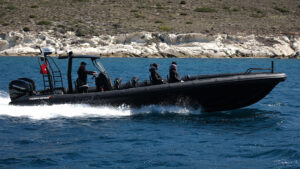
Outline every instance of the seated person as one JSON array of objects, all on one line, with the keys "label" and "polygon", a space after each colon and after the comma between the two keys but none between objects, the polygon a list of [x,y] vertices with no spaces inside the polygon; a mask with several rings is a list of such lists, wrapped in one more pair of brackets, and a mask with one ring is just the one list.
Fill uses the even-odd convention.
[{"label": "seated person", "polygon": [[163,84],[163,80],[159,73],[158,72],[158,64],[156,63],[152,63],[154,64],[150,64],[150,68],[149,70],[151,74],[151,79],[150,79],[152,84]]},{"label": "seated person", "polygon": [[77,72],[78,76],[78,78],[76,82],[77,83],[77,87],[80,93],[87,93],[88,88],[87,81],[87,75],[92,75],[96,76],[97,74],[97,72],[93,71],[87,71],[86,68],[86,64],[85,62],[81,62],[80,66]]},{"label": "seated person", "polygon": [[169,81],[170,83],[181,82],[181,79],[177,71],[177,63],[173,61],[169,69],[169,78],[170,76]]},{"label": "seated person", "polygon": [[96,85],[97,92],[98,91],[105,91],[112,90],[112,88],[113,88],[109,77],[108,77],[103,73],[101,72],[97,78],[95,79]]}]

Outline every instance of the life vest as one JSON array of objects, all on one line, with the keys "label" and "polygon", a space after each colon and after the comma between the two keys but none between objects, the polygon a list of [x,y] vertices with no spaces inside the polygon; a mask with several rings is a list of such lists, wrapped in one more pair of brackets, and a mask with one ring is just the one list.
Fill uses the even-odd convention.
[{"label": "life vest", "polygon": [[42,64],[40,67],[40,74],[45,74],[43,75],[48,74],[47,65],[46,64]]}]

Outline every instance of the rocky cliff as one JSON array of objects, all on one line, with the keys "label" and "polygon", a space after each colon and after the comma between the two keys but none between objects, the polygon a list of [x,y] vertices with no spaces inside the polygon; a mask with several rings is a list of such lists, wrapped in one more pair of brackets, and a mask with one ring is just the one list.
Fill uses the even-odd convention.
[{"label": "rocky cliff", "polygon": [[271,36],[249,35],[231,35],[223,34],[209,35],[197,33],[173,34],[142,32],[115,35],[115,36],[108,35],[94,36],[89,38],[76,36],[74,32],[68,32],[63,34],[55,31],[49,31],[40,33],[26,32],[8,32],[0,34],[0,56],[35,56],[40,53],[35,47],[38,45],[42,47],[50,47],[56,50],[55,55],[62,55],[71,50],[76,54],[87,54],[100,55],[110,57],[210,57],[216,58],[229,57],[269,57],[292,58],[300,58],[300,36],[296,35],[277,35]]}]

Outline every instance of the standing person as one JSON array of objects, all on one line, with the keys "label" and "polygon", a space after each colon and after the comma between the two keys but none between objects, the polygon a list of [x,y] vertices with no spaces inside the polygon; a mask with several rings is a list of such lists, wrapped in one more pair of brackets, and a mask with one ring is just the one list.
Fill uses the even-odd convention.
[{"label": "standing person", "polygon": [[87,92],[88,87],[87,82],[87,75],[95,75],[96,77],[97,73],[98,72],[92,71],[87,71],[86,68],[86,64],[85,62],[81,62],[80,66],[77,72],[78,76],[77,82],[77,86],[79,90],[80,93],[85,92]]},{"label": "standing person", "polygon": [[149,68],[150,74],[151,72],[150,79],[152,84],[163,84],[163,80],[159,73],[158,72],[158,67],[159,67],[157,63],[152,63],[154,64],[150,64],[150,70]]},{"label": "standing person", "polygon": [[170,77],[169,82],[171,83],[180,82],[181,80],[181,79],[177,71],[177,63],[173,61],[169,69],[169,75]]}]

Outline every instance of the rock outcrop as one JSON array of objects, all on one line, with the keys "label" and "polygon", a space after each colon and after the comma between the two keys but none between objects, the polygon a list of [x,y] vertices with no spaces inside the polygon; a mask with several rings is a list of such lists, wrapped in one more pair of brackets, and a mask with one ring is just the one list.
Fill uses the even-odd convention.
[{"label": "rock outcrop", "polygon": [[239,35],[228,35],[224,34],[212,35],[207,35],[198,33],[180,34],[171,34],[144,32],[140,32],[128,34],[123,34],[112,36],[108,35],[96,36],[88,38],[86,37],[77,37],[74,32],[68,32],[64,34],[52,31],[35,33],[31,32],[9,32],[0,34],[0,56],[34,56],[39,55],[39,51],[35,47],[37,46],[54,48],[57,55],[64,55],[67,51],[71,50],[76,54],[87,54],[100,55],[110,57],[212,57],[216,58],[229,57],[271,57],[294,58],[300,58],[300,36],[287,36],[283,35],[277,36],[263,36],[249,35],[245,36]]}]

